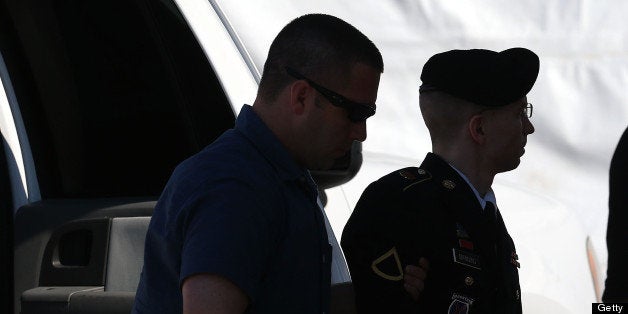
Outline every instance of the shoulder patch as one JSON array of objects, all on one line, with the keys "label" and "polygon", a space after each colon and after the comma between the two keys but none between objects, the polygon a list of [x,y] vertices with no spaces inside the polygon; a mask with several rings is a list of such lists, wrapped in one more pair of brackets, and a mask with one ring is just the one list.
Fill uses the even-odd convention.
[{"label": "shoulder patch", "polygon": [[399,171],[399,175],[408,180],[413,182],[403,188],[404,192],[411,187],[417,184],[430,180],[432,176],[429,172],[425,170],[420,168],[416,168],[412,167],[413,168],[406,168]]},{"label": "shoulder patch", "polygon": [[377,258],[372,262],[371,267],[374,273],[380,277],[392,281],[399,281],[403,279],[403,272],[400,260],[395,246],[388,251]]}]

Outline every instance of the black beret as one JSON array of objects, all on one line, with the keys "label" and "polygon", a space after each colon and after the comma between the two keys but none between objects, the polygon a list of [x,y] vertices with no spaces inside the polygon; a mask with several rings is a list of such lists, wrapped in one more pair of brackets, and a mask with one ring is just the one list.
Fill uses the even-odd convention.
[{"label": "black beret", "polygon": [[512,48],[499,52],[481,49],[463,50],[453,50],[437,54],[431,57],[424,66],[421,75],[422,84],[420,91],[438,90],[459,98],[472,102],[479,105],[495,107],[507,105],[523,97],[530,91],[536,80],[539,70],[539,57],[533,52],[524,48]]}]

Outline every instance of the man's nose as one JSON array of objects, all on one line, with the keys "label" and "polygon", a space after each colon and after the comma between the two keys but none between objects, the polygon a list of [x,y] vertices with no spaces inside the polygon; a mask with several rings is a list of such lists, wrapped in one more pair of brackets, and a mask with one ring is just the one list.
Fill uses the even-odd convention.
[{"label": "man's nose", "polygon": [[535,129],[532,123],[528,117],[526,117],[524,121],[524,133],[527,134],[525,135],[534,133]]}]

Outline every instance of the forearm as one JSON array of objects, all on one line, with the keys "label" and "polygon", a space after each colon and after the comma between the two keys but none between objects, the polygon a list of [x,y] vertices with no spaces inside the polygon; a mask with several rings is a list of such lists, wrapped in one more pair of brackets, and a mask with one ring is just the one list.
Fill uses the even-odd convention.
[{"label": "forearm", "polygon": [[242,290],[229,280],[219,275],[211,274],[197,274],[186,278],[182,286],[183,304],[183,314],[217,313],[224,314],[239,314],[244,312],[249,304],[249,300]]}]

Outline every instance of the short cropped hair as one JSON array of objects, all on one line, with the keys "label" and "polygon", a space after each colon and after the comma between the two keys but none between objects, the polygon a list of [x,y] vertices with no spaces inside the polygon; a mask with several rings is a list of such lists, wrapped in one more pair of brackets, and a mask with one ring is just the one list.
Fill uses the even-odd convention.
[{"label": "short cropped hair", "polygon": [[295,79],[286,73],[285,67],[292,68],[308,78],[328,85],[332,79],[337,79],[334,84],[342,84],[349,78],[347,74],[355,63],[363,63],[383,73],[383,60],[380,52],[373,42],[357,29],[348,23],[336,17],[324,14],[308,14],[295,19],[285,26],[276,37],[271,45],[264,67],[258,93],[261,98],[267,101],[274,101],[282,89]]},{"label": "short cropped hair", "polygon": [[433,143],[448,143],[456,137],[461,128],[465,127],[472,116],[488,108],[488,107],[478,105],[473,103],[440,91],[420,92],[420,107],[423,118],[431,137]]}]

